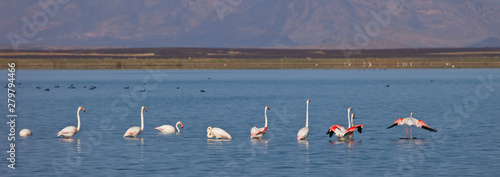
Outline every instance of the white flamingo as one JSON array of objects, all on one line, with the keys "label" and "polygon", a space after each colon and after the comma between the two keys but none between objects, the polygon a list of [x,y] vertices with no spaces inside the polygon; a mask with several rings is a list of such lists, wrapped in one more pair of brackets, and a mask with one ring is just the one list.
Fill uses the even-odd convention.
[{"label": "white flamingo", "polygon": [[266,133],[267,129],[268,122],[267,117],[267,110],[271,109],[267,106],[265,108],[265,126],[263,128],[259,128],[256,126],[252,128],[251,129],[251,138],[257,139],[261,139],[264,134]]},{"label": "white flamingo", "polygon": [[57,136],[64,136],[62,137],[71,139],[71,137],[77,133],[80,129],[80,117],[79,113],[82,109],[83,112],[85,112],[85,110],[84,108],[80,106],[77,111],[77,117],[78,123],[77,127],[72,126],[68,126],[63,129],[57,133]]},{"label": "white flamingo", "polygon": [[[336,135],[339,141],[348,141],[352,140],[353,135],[355,130],[357,129],[359,133],[362,133],[363,125],[361,124],[357,124],[359,125],[349,127],[347,130],[343,127],[337,124],[332,126],[331,126],[327,133],[331,138],[334,133]],[[352,121],[353,118],[355,118],[355,114],[354,113],[349,117],[348,115],[348,119],[350,119],[349,124],[352,125],[354,125]]]},{"label": "white flamingo", "polygon": [[32,134],[31,130],[27,129],[22,129],[19,134],[21,136],[31,136]]},{"label": "white flamingo", "polygon": [[221,139],[223,138],[232,139],[230,135],[230,134],[227,133],[227,132],[220,128],[214,127],[213,128],[209,126],[207,129],[207,137],[210,138],[216,137],[216,139]]},{"label": "white flamingo", "polygon": [[312,100],[308,99],[306,103],[306,123],[305,127],[301,128],[299,131],[297,135],[297,140],[306,140],[308,136],[309,131],[308,124],[308,110],[309,102]]},{"label": "white flamingo", "polygon": [[180,132],[180,128],[179,130],[178,125],[180,124],[182,129],[183,129],[183,125],[181,121],[178,121],[175,126],[175,129],[174,126],[170,125],[164,125],[154,128],[162,132],[163,133],[175,133],[177,128],[177,132]]},{"label": "white flamingo", "polygon": [[410,117],[397,119],[394,124],[390,125],[392,126],[387,127],[387,129],[391,128],[397,125],[405,125],[406,123],[406,134],[405,138],[408,138],[408,134],[407,127],[409,126],[411,127],[410,132],[410,139],[413,139],[412,134],[412,127],[414,126],[422,128],[432,132],[437,132],[437,130],[430,127],[423,121],[412,117],[413,116],[413,112],[412,111]]},{"label": "white flamingo", "polygon": [[124,137],[132,137],[134,138],[142,132],[144,128],[144,118],[143,114],[145,110],[147,113],[147,109],[143,106],[141,108],[141,127],[135,126],[136,127],[132,127],[127,130],[123,136]]}]

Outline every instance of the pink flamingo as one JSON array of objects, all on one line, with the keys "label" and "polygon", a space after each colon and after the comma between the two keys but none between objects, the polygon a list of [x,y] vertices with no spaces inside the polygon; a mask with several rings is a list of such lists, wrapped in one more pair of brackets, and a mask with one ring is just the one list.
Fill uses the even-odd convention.
[{"label": "pink flamingo", "polygon": [[[335,134],[339,140],[340,141],[348,141],[352,140],[353,135],[355,130],[357,129],[359,133],[362,133],[363,125],[361,124],[359,124],[355,126],[350,127],[346,130],[345,128],[341,126],[336,124],[336,125],[331,126],[327,133],[331,137]],[[348,117],[349,126],[354,125],[352,120],[355,118],[355,114],[354,113],[349,116]],[[351,108],[348,109],[348,114],[351,112],[349,111],[353,109]]]},{"label": "pink flamingo", "polygon": [[84,108],[80,106],[77,111],[77,117],[78,123],[77,127],[72,126],[68,126],[63,129],[57,133],[57,136],[62,136],[67,139],[67,138],[71,139],[71,137],[77,133],[80,129],[80,118],[79,113],[81,109],[84,113],[85,111],[85,109]]},{"label": "pink flamingo", "polygon": [[251,138],[257,139],[261,139],[264,134],[266,133],[267,129],[268,122],[267,117],[267,110],[271,109],[267,106],[265,108],[265,127],[261,128],[259,128],[256,126],[252,128],[251,129]]},{"label": "pink flamingo", "polygon": [[301,128],[298,133],[297,136],[297,140],[307,140],[308,135],[309,131],[308,124],[308,107],[311,100],[309,98],[306,103],[306,123],[305,127]]},{"label": "pink flamingo", "polygon": [[134,127],[129,128],[125,133],[123,136],[124,137],[131,137],[135,138],[137,136],[143,131],[144,127],[144,118],[143,114],[145,110],[147,113],[147,109],[143,106],[141,108],[141,127],[136,126]]},{"label": "pink flamingo", "polygon": [[387,127],[387,129],[391,128],[397,125],[405,125],[406,123],[406,134],[405,138],[408,138],[408,134],[407,127],[410,126],[410,139],[413,139],[412,134],[412,127],[414,126],[422,128],[432,132],[437,132],[437,130],[430,127],[423,121],[412,117],[413,116],[413,112],[412,111],[410,117],[397,119],[394,124],[390,125],[392,126]]}]

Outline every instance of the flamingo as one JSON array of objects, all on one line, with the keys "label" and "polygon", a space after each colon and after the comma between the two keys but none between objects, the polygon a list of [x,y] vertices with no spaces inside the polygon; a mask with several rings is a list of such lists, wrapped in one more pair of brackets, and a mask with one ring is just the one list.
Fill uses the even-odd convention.
[{"label": "flamingo", "polygon": [[143,114],[145,110],[147,113],[147,109],[143,106],[141,108],[141,127],[135,126],[136,127],[132,127],[127,130],[123,136],[124,137],[132,137],[134,138],[142,132],[144,128],[144,118]]},{"label": "flamingo", "polygon": [[[339,125],[336,124],[336,125],[331,126],[327,133],[331,138],[334,133],[336,135],[339,141],[348,141],[352,140],[353,135],[355,130],[356,130],[360,133],[362,133],[363,125],[361,124],[357,124],[359,125],[349,127],[347,130],[343,127]],[[355,117],[355,113],[351,114],[350,119],[348,116],[349,121],[350,121],[349,125],[354,125],[352,121]],[[353,109],[351,107],[349,110],[348,111]]]},{"label": "flamingo", "polygon": [[180,128],[179,130],[178,126],[180,123],[182,129],[183,127],[183,125],[181,121],[178,121],[175,126],[175,129],[174,126],[170,125],[164,125],[154,128],[162,132],[163,133],[175,133],[177,128],[177,132],[180,132]]},{"label": "flamingo", "polygon": [[80,117],[79,113],[81,109],[84,113],[85,111],[85,109],[84,108],[80,106],[77,111],[77,117],[78,123],[77,127],[72,126],[68,126],[63,129],[57,133],[57,136],[62,136],[67,139],[67,138],[71,139],[71,137],[77,133],[80,129]]},{"label": "flamingo", "polygon": [[27,129],[22,129],[19,134],[21,136],[31,136],[32,134],[31,130]]},{"label": "flamingo", "polygon": [[394,124],[390,125],[392,126],[387,127],[387,129],[391,128],[397,125],[402,125],[406,124],[406,134],[405,138],[408,138],[408,134],[407,127],[409,126],[411,127],[410,132],[410,139],[413,139],[412,134],[412,127],[414,126],[422,128],[432,132],[437,132],[437,130],[430,127],[423,121],[412,117],[413,116],[413,112],[412,111],[410,117],[397,119]]},{"label": "flamingo", "polygon": [[261,139],[264,134],[266,133],[267,129],[267,110],[271,109],[267,106],[265,108],[265,127],[263,128],[257,128],[257,126],[256,126],[252,128],[251,129],[251,138],[257,139]]},{"label": "flamingo", "polygon": [[309,104],[311,100],[309,98],[306,102],[306,123],[305,127],[301,128],[298,133],[297,136],[297,140],[306,140],[309,132],[308,123],[308,110]]},{"label": "flamingo", "polygon": [[227,132],[220,128],[214,127],[213,128],[209,126],[207,129],[207,137],[209,138],[213,138],[215,135],[216,139],[228,138],[226,139],[232,139],[230,135],[230,134],[227,133]]}]

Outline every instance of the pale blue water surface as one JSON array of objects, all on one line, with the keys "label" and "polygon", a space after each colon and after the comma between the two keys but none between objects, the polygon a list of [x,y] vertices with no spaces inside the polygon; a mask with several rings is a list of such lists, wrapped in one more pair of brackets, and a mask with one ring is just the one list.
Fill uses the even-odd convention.
[{"label": "pale blue water surface", "polygon": [[[413,69],[409,70],[239,70],[219,71],[125,70],[16,70],[17,83],[16,94],[17,132],[26,127],[33,131],[33,137],[16,137],[16,170],[7,169],[8,124],[4,123],[0,126],[2,135],[0,143],[3,154],[0,171],[1,176],[231,176],[455,176],[500,176],[500,130],[498,123],[500,112],[500,69]],[[347,143],[339,142],[325,134],[332,124],[347,126],[347,107],[353,107],[356,118],[353,123],[364,125],[363,134],[355,133],[354,141]],[[420,128],[413,128],[414,140],[401,140],[405,135],[405,126],[385,129],[398,118],[408,117],[411,111],[415,116],[439,131],[434,133]],[[77,125],[76,113],[78,106],[84,107],[87,112],[81,112],[81,129],[71,141],[56,137],[56,133],[66,126]],[[143,104],[148,110],[145,114],[145,130],[135,139],[123,139],[123,134],[129,127],[140,126],[140,108]],[[208,126],[224,128],[234,138],[230,141],[207,141],[206,130]],[[264,106],[272,108],[268,111],[269,125],[263,140],[250,140],[250,130],[253,126],[264,127]],[[309,125],[310,131],[308,141],[297,143],[296,136],[299,129],[305,126],[306,99],[312,99],[309,108]],[[158,134],[154,127],[166,124],[174,125],[178,121],[185,123],[181,134],[165,135]],[[0,105],[3,123],[7,121],[7,103],[3,101]],[[4,89],[4,100],[7,100],[7,89]],[[89,90],[89,86],[96,86],[96,90]],[[71,83],[76,89],[67,89]]]}]

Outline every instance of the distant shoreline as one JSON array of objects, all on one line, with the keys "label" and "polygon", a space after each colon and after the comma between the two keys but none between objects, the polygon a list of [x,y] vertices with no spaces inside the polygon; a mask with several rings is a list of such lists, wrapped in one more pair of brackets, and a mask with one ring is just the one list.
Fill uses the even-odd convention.
[{"label": "distant shoreline", "polygon": [[500,48],[463,48],[429,49],[394,49],[362,50],[350,53],[340,50],[320,50],[270,49],[227,49],[205,48],[136,48],[132,49],[103,49],[81,50],[24,50],[20,51],[6,50],[0,50],[0,68],[7,68],[7,63],[15,62],[18,69],[144,69],[177,69],[181,70],[188,69],[258,69],[400,69],[423,68],[500,68]]}]

